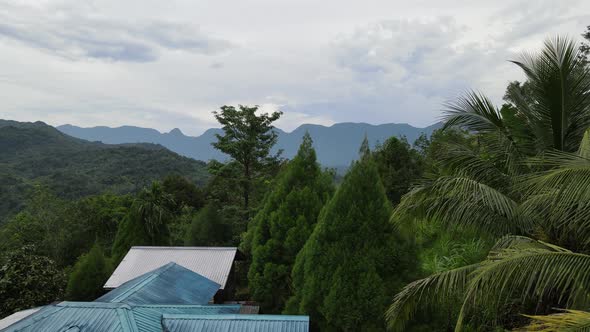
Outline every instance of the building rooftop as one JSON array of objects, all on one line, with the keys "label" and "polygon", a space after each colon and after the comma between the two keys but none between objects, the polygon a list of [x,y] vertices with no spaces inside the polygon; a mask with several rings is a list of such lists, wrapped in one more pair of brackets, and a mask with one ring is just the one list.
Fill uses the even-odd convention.
[{"label": "building rooftop", "polygon": [[194,304],[203,305],[208,303],[213,297],[219,289],[220,285],[202,276],[175,263],[171,262],[163,266],[126,282],[96,300],[99,302],[118,302],[130,304]]},{"label": "building rooftop", "polygon": [[271,315],[177,315],[163,314],[162,324],[165,331],[174,332],[206,331],[229,332],[270,332],[274,331],[289,332],[305,332],[309,331],[309,316]]},{"label": "building rooftop", "polygon": [[131,248],[127,254],[104,285],[108,289],[117,288],[126,282],[148,272],[156,269],[171,262],[178,264],[215,282],[220,285],[220,289],[224,289],[226,285],[237,251],[236,247],[155,247],[137,246]]},{"label": "building rooftop", "polygon": [[209,305],[205,306],[197,305],[131,305],[120,303],[88,302],[62,302],[43,307],[34,313],[8,326],[1,332],[35,332],[39,331],[54,332],[145,332],[159,332],[163,331],[162,323],[163,315],[171,314],[194,315],[210,315],[239,314],[240,305]]}]

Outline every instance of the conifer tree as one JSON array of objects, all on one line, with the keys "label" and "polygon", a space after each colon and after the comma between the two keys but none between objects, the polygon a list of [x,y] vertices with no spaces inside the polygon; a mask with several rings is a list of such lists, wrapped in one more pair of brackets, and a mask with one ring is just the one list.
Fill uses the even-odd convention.
[{"label": "conifer tree", "polygon": [[401,236],[397,235],[389,220],[392,209],[387,197],[376,166],[370,155],[367,144],[363,144],[361,150],[362,156],[360,161],[354,163],[337,191],[321,212],[318,222],[312,234],[298,255],[292,273],[294,294],[287,303],[286,313],[309,314],[314,327],[324,330],[354,331],[381,330],[385,328],[384,313],[388,304],[396,289],[402,286],[401,276],[407,273],[412,264],[412,256]]},{"label": "conifer tree", "polygon": [[84,301],[91,301],[103,294],[103,286],[112,271],[109,260],[105,257],[101,247],[96,243],[92,248],[89,253],[82,255],[74,266],[70,275],[66,291],[66,297],[69,300]]},{"label": "conifer tree", "polygon": [[264,312],[280,312],[284,307],[286,301],[291,294],[290,289],[290,275],[296,256],[313,230],[320,211],[333,192],[332,177],[328,172],[324,172],[317,162],[310,135],[306,133],[296,156],[281,175],[274,188],[265,198],[262,209],[255,217],[250,228],[252,260],[248,275],[250,291],[254,299],[260,303]]}]

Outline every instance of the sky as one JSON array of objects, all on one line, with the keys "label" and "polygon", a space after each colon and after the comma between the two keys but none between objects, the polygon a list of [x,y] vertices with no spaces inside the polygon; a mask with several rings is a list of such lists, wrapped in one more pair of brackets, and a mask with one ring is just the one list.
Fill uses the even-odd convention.
[{"label": "sky", "polygon": [[339,122],[402,123],[423,127],[439,121],[443,104],[470,90],[481,91],[499,105],[507,82],[524,78],[517,67],[507,60],[518,59],[521,53],[538,51],[545,39],[560,34],[580,41],[580,35],[590,23],[590,1],[441,0],[355,0],[208,0],[124,0],[0,0],[0,118],[22,121],[43,121],[52,125],[71,124],[85,127],[130,125],[154,128],[164,132],[179,127],[185,134],[196,135],[217,125],[212,113],[222,105],[260,105],[263,111],[283,110],[284,114],[276,126],[289,132],[304,123],[328,125]]}]

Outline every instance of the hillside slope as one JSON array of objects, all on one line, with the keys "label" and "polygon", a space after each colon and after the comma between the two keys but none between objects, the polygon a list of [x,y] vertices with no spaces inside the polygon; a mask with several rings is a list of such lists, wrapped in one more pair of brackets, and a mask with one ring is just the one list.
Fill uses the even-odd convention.
[{"label": "hillside slope", "polygon": [[10,215],[22,209],[25,203],[27,193],[36,183],[45,184],[60,197],[75,198],[103,192],[124,193],[135,192],[155,180],[160,179],[169,174],[180,174],[199,184],[206,182],[207,174],[205,163],[181,156],[158,145],[150,144],[137,144],[111,145],[83,140],[69,136],[42,122],[28,123],[0,120],[0,222]]},{"label": "hillside slope", "polygon": [[[423,133],[429,135],[436,129],[440,128],[440,123],[424,128],[418,128],[405,124],[392,124],[373,125],[362,123],[339,123],[329,127],[309,124],[303,125],[289,133],[276,128],[279,138],[275,150],[280,149],[284,150],[283,157],[292,158],[296,153],[304,133],[308,130],[313,139],[320,163],[325,166],[332,167],[347,167],[358,155],[358,148],[366,133],[372,147],[392,136],[405,136],[411,144]],[[60,131],[72,136],[93,141],[100,141],[107,144],[136,143],[143,142],[160,144],[182,155],[199,160],[208,160],[213,159],[224,160],[228,157],[212,147],[211,143],[215,141],[215,133],[221,133],[221,129],[210,129],[198,137],[184,135],[178,128],[166,133],[161,133],[154,129],[127,126],[112,128],[103,126],[99,127],[84,128],[70,125],[57,126]]]}]

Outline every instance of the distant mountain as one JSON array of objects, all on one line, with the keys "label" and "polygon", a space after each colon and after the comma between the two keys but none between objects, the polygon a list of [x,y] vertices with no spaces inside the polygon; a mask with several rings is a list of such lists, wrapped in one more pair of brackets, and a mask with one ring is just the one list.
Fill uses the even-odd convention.
[{"label": "distant mountain", "polygon": [[[358,157],[358,149],[366,133],[372,147],[378,142],[383,142],[391,136],[405,136],[411,144],[423,133],[429,135],[436,129],[440,128],[440,122],[425,128],[417,128],[407,124],[392,124],[372,125],[364,123],[339,123],[329,127],[319,125],[305,124],[288,133],[276,128],[279,138],[275,150],[280,149],[284,150],[283,156],[290,158],[295,155],[305,132],[308,131],[313,138],[319,161],[326,167],[345,167]],[[221,129],[210,129],[200,136],[196,137],[184,135],[179,129],[174,129],[168,133],[161,133],[154,129],[126,126],[114,128],[108,127],[97,127],[85,128],[69,125],[57,126],[60,131],[72,136],[92,141],[98,141],[109,144],[134,143],[140,143],[145,142],[159,144],[175,152],[194,159],[207,161],[211,159],[226,160],[227,156],[212,147],[211,143],[215,141],[215,133],[221,133]]]},{"label": "distant mountain", "polygon": [[205,163],[181,156],[159,145],[151,144],[134,144],[112,145],[87,141],[69,136],[42,122],[30,123],[0,120],[0,224],[5,217],[22,209],[27,192],[37,183],[45,184],[58,195],[65,198],[76,198],[103,192],[124,193],[134,192],[169,174],[180,174],[200,184],[204,183],[208,176]]}]

